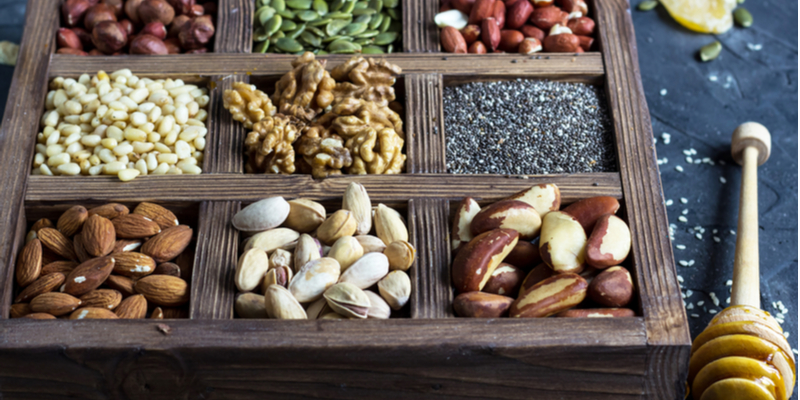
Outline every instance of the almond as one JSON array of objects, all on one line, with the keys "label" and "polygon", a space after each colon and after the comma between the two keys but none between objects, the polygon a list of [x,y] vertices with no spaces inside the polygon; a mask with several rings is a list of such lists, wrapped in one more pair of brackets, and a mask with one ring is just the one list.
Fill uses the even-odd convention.
[{"label": "almond", "polygon": [[18,303],[16,304],[12,304],[10,308],[10,318],[20,318],[32,313],[31,309],[30,304],[26,303]]},{"label": "almond", "polygon": [[125,252],[134,251],[140,248],[142,244],[142,241],[137,239],[119,239],[115,242],[112,254]]},{"label": "almond", "polygon": [[179,306],[188,303],[190,294],[188,284],[183,280],[176,277],[165,275],[151,275],[140,279],[135,284],[136,291],[144,296],[148,301],[160,306],[168,306],[166,307]]},{"label": "almond", "polygon": [[486,45],[488,51],[495,52],[493,51],[497,50],[501,39],[501,35],[500,28],[493,17],[489,17],[491,18],[484,19],[481,26],[482,38],[483,43]]},{"label": "almond", "polygon": [[73,261],[56,261],[43,266],[41,272],[41,276],[43,276],[54,273],[63,273],[66,277],[74,268],[78,266],[78,263]]},{"label": "almond", "polygon": [[444,50],[450,53],[459,53],[463,54],[467,53],[466,41],[460,32],[454,27],[446,26],[441,31],[441,43]]},{"label": "almond", "polygon": [[103,205],[88,210],[88,216],[97,215],[112,220],[117,217],[129,214],[129,209],[125,206],[121,204],[117,203],[111,203]]},{"label": "almond", "polygon": [[56,316],[63,315],[73,311],[81,305],[81,301],[77,298],[67,293],[53,292],[49,292],[38,295],[31,302],[31,311],[34,313],[47,313]]},{"label": "almond", "polygon": [[15,303],[26,302],[40,294],[50,292],[54,290],[64,283],[65,275],[61,273],[55,273],[47,275],[41,277],[26,287],[14,300]]},{"label": "almond", "polygon": [[112,222],[116,235],[116,236],[122,239],[139,239],[151,237],[161,232],[162,230],[158,224],[152,220],[140,214],[129,214],[115,218]]},{"label": "almond", "polygon": [[189,227],[185,225],[180,225],[166,229],[143,244],[141,252],[151,257],[157,262],[163,262],[171,260],[178,256],[189,245],[194,231]]},{"label": "almond", "polygon": [[575,34],[563,33],[565,34],[551,35],[547,36],[543,43],[544,49],[548,52],[566,52],[570,53],[577,52],[580,47],[580,43],[578,38]]},{"label": "almond", "polygon": [[509,29],[519,29],[523,26],[530,16],[534,9],[533,5],[528,1],[516,1],[508,7],[505,24]]},{"label": "almond", "polygon": [[566,26],[568,20],[562,10],[554,6],[549,7],[535,8],[530,16],[530,21],[537,27],[545,31],[549,31],[554,25],[559,24],[563,26]]},{"label": "almond", "polygon": [[493,16],[493,8],[496,0],[477,0],[471,10],[469,20],[469,24],[478,24],[485,20],[485,19]]},{"label": "almond", "polygon": [[85,294],[99,287],[106,279],[113,270],[115,262],[113,257],[109,256],[105,256],[92,259],[81,264],[68,275],[64,292],[77,296]]},{"label": "almond", "polygon": [[67,210],[62,214],[57,223],[57,229],[63,233],[64,235],[68,237],[73,235],[79,231],[88,217],[88,212],[85,207],[78,205]]},{"label": "almond", "polygon": [[137,294],[127,298],[120,303],[115,312],[117,317],[124,319],[138,319],[145,318],[147,310],[147,301],[143,295]]},{"label": "almond", "polygon": [[31,229],[31,230],[37,233],[41,228],[50,227],[48,228],[53,228],[55,227],[51,220],[46,218],[44,218],[37,220],[33,225]]},{"label": "almond", "polygon": [[51,250],[44,246],[42,246],[42,264],[43,266],[57,261],[62,261],[65,259],[59,255],[55,253]]},{"label": "almond", "polygon": [[159,225],[162,230],[179,225],[177,217],[169,210],[157,204],[146,202],[142,202],[134,209],[133,213],[146,217]]},{"label": "almond", "polygon": [[78,259],[80,263],[87,261],[92,258],[87,252],[83,243],[83,237],[82,232],[73,237],[73,242],[74,250]]},{"label": "almond", "polygon": [[181,277],[181,268],[177,264],[168,262],[158,264],[153,273],[154,274],[175,276],[176,277]]},{"label": "almond", "polygon": [[119,291],[123,296],[123,297],[127,297],[136,294],[134,281],[130,278],[123,276],[115,275],[111,275],[105,280],[105,285],[112,289]]},{"label": "almond", "polygon": [[35,239],[25,245],[17,261],[16,272],[16,279],[18,284],[22,287],[28,286],[40,277],[42,266],[42,244],[39,239]]},{"label": "almond", "polygon": [[31,313],[26,315],[22,318],[35,319],[56,319],[56,317],[51,314],[45,313]]},{"label": "almond", "polygon": [[114,273],[136,279],[150,274],[154,272],[156,268],[156,263],[152,258],[144,254],[136,252],[123,252],[125,253],[112,254],[115,260],[114,269]]},{"label": "almond", "polygon": [[43,245],[61,257],[74,261],[78,259],[75,253],[73,242],[57,230],[52,228],[42,228],[37,233],[42,245]]},{"label": "almond", "polygon": [[119,291],[112,289],[96,289],[85,294],[80,297],[82,307],[91,307],[102,308],[108,310],[113,310],[119,305],[122,300],[122,295]]},{"label": "almond", "polygon": [[104,256],[110,254],[114,247],[116,239],[116,229],[112,222],[106,218],[97,215],[93,215],[87,219],[81,236],[82,243],[84,248],[89,255],[96,257]]},{"label": "almond", "polygon": [[116,319],[118,318],[116,314],[108,309],[96,307],[83,307],[76,310],[70,315],[69,319],[73,320],[80,319]]}]

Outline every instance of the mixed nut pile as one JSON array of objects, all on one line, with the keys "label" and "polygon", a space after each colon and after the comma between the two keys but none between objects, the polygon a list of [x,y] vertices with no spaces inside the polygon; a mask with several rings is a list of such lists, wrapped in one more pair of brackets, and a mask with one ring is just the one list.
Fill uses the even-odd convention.
[{"label": "mixed nut pile", "polygon": [[242,318],[315,319],[340,319],[389,318],[393,310],[401,310],[407,303],[411,293],[411,280],[406,272],[415,261],[416,248],[408,242],[408,231],[400,213],[380,203],[374,209],[364,186],[351,182],[345,192],[341,209],[329,215],[322,204],[306,199],[285,200],[281,197],[268,198],[247,206],[233,217],[233,225],[242,232],[255,233],[246,241],[235,272],[235,284],[240,292],[235,303],[236,314]]},{"label": "mixed nut pile", "polygon": [[64,27],[57,31],[57,53],[79,55],[121,55],[127,53],[131,54],[160,55],[186,53],[205,53],[211,50],[211,41],[215,32],[215,18],[218,6],[214,1],[196,5],[196,0],[66,0],[62,6],[62,16]]},{"label": "mixed nut pile", "polygon": [[73,319],[87,319],[144,318],[149,314],[154,319],[187,317],[186,309],[182,306],[189,302],[189,281],[194,257],[189,247],[194,230],[180,223],[172,212],[157,204],[142,202],[131,212],[125,205],[111,203],[89,209],[79,205],[71,207],[62,214],[55,225],[48,219],[40,219],[34,223],[26,238],[26,243],[18,258],[16,269],[16,282],[20,288],[11,307],[11,318],[52,319],[59,317]]},{"label": "mixed nut pile", "polygon": [[271,98],[254,86],[239,82],[233,84],[233,89],[224,91],[224,107],[229,110],[235,120],[243,123],[246,129],[251,129],[245,140],[246,172],[255,173],[291,174],[297,171],[321,178],[344,173],[355,174],[398,174],[404,169],[406,156],[403,152],[405,137],[401,116],[402,107],[395,99],[394,84],[402,69],[384,60],[366,59],[357,55],[328,72],[325,68],[326,60],[317,60],[312,52],[306,52],[292,62],[294,69],[280,79]]},{"label": "mixed nut pile", "polygon": [[633,295],[633,285],[630,273],[622,265],[631,249],[631,235],[627,224],[615,214],[619,207],[618,201],[611,197],[593,197],[576,202],[559,211],[561,204],[560,192],[556,184],[540,184],[482,209],[472,198],[465,198],[459,206],[453,223],[452,246],[455,256],[452,266],[452,281],[457,293],[453,306],[458,316],[490,318],[504,317],[628,317],[634,315],[634,310],[624,307],[629,304]]},{"label": "mixed nut pile", "polygon": [[38,133],[32,174],[37,175],[117,175],[121,181],[129,181],[139,175],[201,174],[207,130],[205,123],[209,98],[207,89],[180,80],[139,78],[126,68],[109,74],[101,71],[92,77],[85,73],[77,79],[58,77],[52,80],[46,99],[46,110],[41,118],[42,131]]},{"label": "mixed nut pile", "polygon": [[400,51],[400,42],[402,30],[400,4],[399,0],[257,0],[253,26],[253,53],[287,53],[296,54],[309,51],[319,55],[328,54],[379,54]]},{"label": "mixed nut pile", "polygon": [[435,22],[441,29],[441,43],[444,51],[454,53],[467,53],[480,54],[502,52],[532,54],[543,50],[547,52],[558,52],[581,53],[592,49],[595,23],[588,15],[588,6],[584,0],[555,0],[555,5],[553,0],[443,0],[440,13],[435,16]]}]

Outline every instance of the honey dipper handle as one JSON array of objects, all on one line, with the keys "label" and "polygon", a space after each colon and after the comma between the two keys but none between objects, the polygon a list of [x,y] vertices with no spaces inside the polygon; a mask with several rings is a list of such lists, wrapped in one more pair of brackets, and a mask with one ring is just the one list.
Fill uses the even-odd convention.
[{"label": "honey dipper handle", "polygon": [[742,165],[742,181],[740,196],[737,239],[736,246],[731,300],[733,305],[746,305],[760,309],[760,296],[758,227],[758,188],[757,167],[768,159],[771,147],[770,135],[766,128],[756,123],[750,122],[739,126],[734,133],[732,139],[732,155],[737,162]]}]

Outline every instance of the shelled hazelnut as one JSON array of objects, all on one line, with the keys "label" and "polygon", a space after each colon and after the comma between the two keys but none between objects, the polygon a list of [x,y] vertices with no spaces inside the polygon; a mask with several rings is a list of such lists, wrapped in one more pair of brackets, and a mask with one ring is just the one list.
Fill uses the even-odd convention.
[{"label": "shelled hazelnut", "polygon": [[541,184],[483,208],[470,198],[465,198],[457,208],[453,226],[451,247],[455,253],[451,274],[457,295],[453,305],[456,314],[463,317],[497,318],[506,316],[515,317],[611,317],[634,316],[633,310],[624,308],[632,299],[634,287],[630,273],[622,265],[631,249],[631,235],[626,223],[614,214],[620,206],[617,200],[610,197],[595,197],[582,200],[562,209],[560,192],[556,184]]},{"label": "shelled hazelnut", "polygon": [[89,208],[79,205],[67,209],[55,223],[46,218],[36,221],[31,227],[17,261],[15,275],[18,288],[11,309],[11,318],[48,319],[60,318],[77,319],[133,319],[146,318],[150,309],[150,319],[174,318],[184,314],[190,296],[189,289],[193,255],[189,247],[194,231],[188,226],[179,224],[177,217],[169,210],[157,204],[142,202],[132,210],[122,204],[112,203]]},{"label": "shelled hazelnut", "polygon": [[578,53],[591,50],[594,41],[595,23],[588,15],[588,7],[584,0],[569,0],[556,2],[535,0],[443,0],[439,12],[434,19],[436,25],[442,29],[440,36],[444,52],[480,54],[491,52],[519,53],[529,55],[540,51]]},{"label": "shelled hazelnut", "polygon": [[[133,54],[154,55],[209,52],[215,32],[214,19],[217,9],[214,3],[197,4],[194,0],[66,0],[61,7],[64,28],[59,29],[57,36],[57,53],[79,55],[106,55]],[[146,34],[145,40],[139,38]],[[168,38],[175,38],[168,42]]]}]

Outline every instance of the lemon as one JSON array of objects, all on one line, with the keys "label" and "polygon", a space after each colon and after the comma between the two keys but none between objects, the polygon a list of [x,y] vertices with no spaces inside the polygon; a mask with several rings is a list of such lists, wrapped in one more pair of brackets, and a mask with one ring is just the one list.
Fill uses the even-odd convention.
[{"label": "lemon", "polygon": [[671,15],[678,23],[691,30],[704,33],[712,33],[717,34],[726,32],[733,26],[733,18],[732,11],[736,8],[737,0],[661,0],[661,2]]}]

